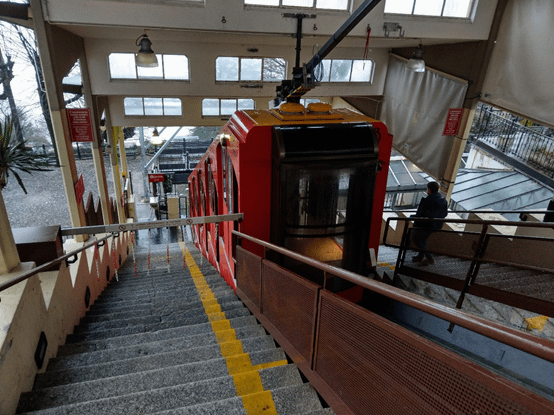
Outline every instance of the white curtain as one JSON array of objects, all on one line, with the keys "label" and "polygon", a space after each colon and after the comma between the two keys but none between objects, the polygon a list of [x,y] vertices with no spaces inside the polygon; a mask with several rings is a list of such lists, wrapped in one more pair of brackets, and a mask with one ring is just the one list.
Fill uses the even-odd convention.
[{"label": "white curtain", "polygon": [[442,136],[449,108],[462,108],[467,88],[467,83],[461,80],[453,79],[427,69],[425,73],[418,73],[408,70],[404,61],[391,54],[384,90],[384,97],[381,118],[387,126],[390,133],[394,136],[393,147],[419,167],[437,180],[443,179],[454,141],[454,136]]},{"label": "white curtain", "polygon": [[552,35],[554,28],[554,2],[545,0],[510,0],[503,15],[497,39],[485,79],[482,100],[486,102],[535,120],[547,126],[554,127],[554,43]]}]

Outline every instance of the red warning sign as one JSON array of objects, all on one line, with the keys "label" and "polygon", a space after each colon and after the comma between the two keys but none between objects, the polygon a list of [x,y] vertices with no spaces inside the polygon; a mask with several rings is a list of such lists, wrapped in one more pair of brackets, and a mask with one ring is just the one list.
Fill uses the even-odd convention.
[{"label": "red warning sign", "polygon": [[462,108],[450,108],[447,117],[442,136],[449,136],[456,135],[458,130],[463,110]]},{"label": "red warning sign", "polygon": [[94,140],[91,118],[91,114],[90,109],[86,108],[74,108],[72,109],[67,109],[68,120],[69,124],[72,142],[93,142]]}]

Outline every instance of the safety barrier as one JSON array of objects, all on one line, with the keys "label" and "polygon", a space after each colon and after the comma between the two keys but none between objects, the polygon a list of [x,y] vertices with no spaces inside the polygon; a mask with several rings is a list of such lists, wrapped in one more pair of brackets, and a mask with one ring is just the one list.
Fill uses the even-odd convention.
[{"label": "safety barrier", "polygon": [[[476,414],[480,413],[509,414],[515,413],[538,414],[551,414],[554,410],[554,402],[540,396],[395,323],[368,309],[342,298],[328,289],[337,277],[363,287],[374,303],[378,304],[383,297],[410,307],[528,353],[550,362],[554,362],[554,347],[552,343],[467,313],[440,305],[416,295],[300,255],[280,247],[234,231],[240,244],[242,238],[265,248],[265,258],[255,255],[239,246],[236,247],[237,293],[335,411],[342,414],[410,414],[414,413],[437,414]],[[322,277],[318,282],[311,281],[286,269],[270,259],[279,255],[302,263],[321,271]]]},{"label": "safety barrier", "polygon": [[[520,270],[534,271],[525,276],[525,285],[543,282],[545,273],[551,276],[554,272],[554,224],[537,222],[515,222],[496,220],[436,219],[422,219],[421,221],[435,221],[444,223],[442,230],[432,232],[428,240],[428,249],[431,253],[464,260],[458,264],[456,273],[424,270],[416,267],[410,267],[406,260],[407,252],[411,249],[417,249],[412,240],[411,218],[389,217],[385,228],[383,240],[385,245],[400,248],[395,269],[395,275],[400,274],[413,277],[460,291],[457,308],[461,307],[467,293],[533,312],[554,317],[554,303],[551,298],[526,295],[502,286],[495,286],[491,283],[480,283],[488,274],[480,272],[483,264],[493,264],[497,266],[510,267],[514,272]],[[393,241],[389,241],[389,230],[393,228],[391,221],[396,223]]]},{"label": "safety barrier", "polygon": [[[0,414],[14,413],[21,393],[31,390],[36,373],[45,369],[50,358],[55,356],[59,346],[65,343],[66,336],[71,333],[76,325],[113,277],[117,277],[117,267],[133,252],[134,239],[130,231],[188,225],[196,223],[211,223],[226,220],[237,220],[242,218],[242,214],[148,222],[144,222],[77,228],[61,229],[62,236],[86,234],[104,234],[85,244],[70,239],[65,241],[64,248],[68,253],[54,260],[36,267],[31,263],[23,263],[10,274],[0,275],[0,328],[0,358]],[[57,264],[60,269],[52,270]]]},{"label": "safety barrier", "polygon": [[[22,262],[11,274],[0,275],[0,327],[4,328],[0,333],[0,391],[0,413],[6,414],[14,413],[21,392],[31,390],[36,373],[46,367],[50,358],[55,356],[60,345],[64,344],[66,336],[71,333],[88,308],[92,304],[115,275],[115,266],[126,259],[130,248],[130,239],[128,233],[122,233],[119,237],[109,234],[89,243],[85,244],[69,240],[64,243],[64,249],[71,252],[51,262],[35,267],[33,263]],[[52,269],[58,263],[59,269]]]}]

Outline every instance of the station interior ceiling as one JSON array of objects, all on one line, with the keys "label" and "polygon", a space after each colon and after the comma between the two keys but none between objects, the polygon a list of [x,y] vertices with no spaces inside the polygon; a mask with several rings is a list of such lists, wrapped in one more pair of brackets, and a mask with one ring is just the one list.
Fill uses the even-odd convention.
[{"label": "station interior ceiling", "polygon": [[[359,0],[348,0],[348,10],[341,11],[312,8],[254,6],[243,0],[166,0],[109,0],[30,0],[32,15],[42,14],[46,28],[42,43],[39,37],[39,49],[49,48],[54,81],[59,83],[78,60],[86,65],[92,96],[109,101],[112,124],[128,126],[198,125],[222,125],[225,119],[202,116],[200,109],[203,98],[252,98],[257,108],[264,109],[275,96],[276,82],[219,82],[215,76],[215,59],[222,56],[251,57],[280,57],[286,59],[288,80],[291,76],[295,60],[297,19],[289,15],[305,14],[302,24],[300,64],[305,64],[318,51],[363,2]],[[365,97],[382,99],[390,53],[409,58],[418,45],[422,44],[425,51],[424,58],[428,67],[477,84],[483,62],[487,58],[486,43],[505,7],[505,0],[476,1],[470,19],[427,18],[384,13],[385,0],[383,0],[331,51],[327,59],[369,59],[375,64],[371,82],[323,82],[304,97],[331,101],[336,97]],[[108,58],[111,53],[136,53],[136,41],[143,33],[147,33],[156,54],[185,54],[189,62],[189,79],[183,82],[155,80],[117,80],[110,77]],[[123,113],[123,99],[130,96],[157,97],[176,97],[181,99],[184,111],[182,117],[128,116]],[[397,31],[384,30],[385,24],[398,23]],[[34,26],[34,16],[29,23]]]},{"label": "station interior ceiling", "polygon": [[[63,91],[78,87],[97,108],[98,114],[108,114],[112,126],[222,126],[229,116],[205,116],[202,112],[203,99],[252,99],[256,109],[267,109],[275,96],[279,82],[244,81],[230,82],[216,80],[216,59],[220,57],[257,58],[283,58],[286,63],[286,79],[291,79],[295,64],[299,15],[302,15],[300,65],[309,61],[359,7],[372,1],[346,0],[346,10],[321,9],[317,7],[287,7],[288,0],[275,0],[281,7],[255,5],[252,0],[29,0],[27,19],[2,9],[3,18],[35,28],[40,54],[48,64],[44,71],[51,109],[55,111],[63,109]],[[374,64],[370,82],[322,82],[303,97],[330,102],[335,106],[353,107],[374,118],[380,118],[389,65],[393,56],[408,59],[420,44],[423,48],[427,70],[468,83],[462,106],[471,111],[480,101],[492,104],[552,127],[554,116],[546,109],[554,107],[554,83],[546,81],[551,77],[548,69],[554,65],[554,46],[548,43],[544,31],[554,17],[554,6],[539,0],[528,1],[523,5],[515,0],[472,0],[468,18],[447,18],[385,13],[387,0],[381,0],[329,54],[325,59],[346,60],[369,59]],[[188,59],[187,80],[141,79],[115,79],[110,75],[109,56],[115,53],[136,53],[137,42],[144,33],[148,35],[154,51],[161,55],[185,55]],[[129,97],[179,98],[183,114],[176,116],[150,115],[130,115],[125,113],[124,100]],[[82,85],[61,85],[78,60],[81,67]],[[534,57],[523,62],[515,57],[512,48],[523,47],[526,56]]]}]

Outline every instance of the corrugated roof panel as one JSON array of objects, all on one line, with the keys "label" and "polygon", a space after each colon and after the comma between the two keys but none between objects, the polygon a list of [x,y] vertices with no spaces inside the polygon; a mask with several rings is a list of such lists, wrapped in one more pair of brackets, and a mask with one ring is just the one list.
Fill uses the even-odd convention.
[{"label": "corrugated roof panel", "polygon": [[395,191],[399,192],[404,191],[412,191],[415,189],[425,189],[427,182],[418,172],[418,169],[410,162],[406,160],[404,163],[400,160],[394,160],[390,162],[389,168],[389,172],[387,180],[387,191]]},{"label": "corrugated roof panel", "polygon": [[510,180],[515,180],[515,178],[519,176],[513,172],[487,172],[479,176],[480,175],[476,175],[471,179],[459,184],[457,179],[452,192],[457,193],[461,192],[465,190],[470,190],[474,189],[479,186],[482,186],[503,181],[497,185],[500,187],[506,186],[510,186]]},{"label": "corrugated roof panel", "polygon": [[[554,194],[553,190],[539,183],[516,171],[505,171],[497,172],[470,170],[464,169],[458,177],[464,178],[463,182],[459,184],[457,179],[452,196],[452,200],[465,210],[472,210],[487,209],[503,211],[514,210],[546,209],[549,201]],[[517,220],[517,218],[510,217],[510,219]]]},{"label": "corrugated roof panel", "polygon": [[[548,187],[515,170],[491,171],[493,170],[460,169],[454,187],[451,198],[461,209],[469,211],[474,210],[489,209],[495,211],[541,210],[547,208],[549,202],[554,195],[554,191]],[[423,172],[418,173],[426,182],[435,179]],[[508,220],[519,220],[517,214],[503,214]]]}]

